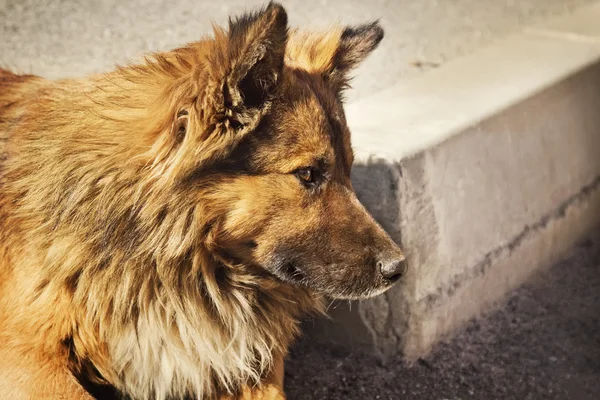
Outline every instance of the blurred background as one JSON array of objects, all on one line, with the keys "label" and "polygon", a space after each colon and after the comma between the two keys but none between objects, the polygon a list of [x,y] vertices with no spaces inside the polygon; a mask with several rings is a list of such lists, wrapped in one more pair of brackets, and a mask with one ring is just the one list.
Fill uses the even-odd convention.
[{"label": "blurred background", "polygon": [[[286,368],[286,386],[289,399],[600,399],[600,135],[600,2],[595,0],[282,0],[292,26],[319,29],[335,23],[350,25],[380,19],[386,33],[382,44],[357,71],[348,99],[348,117],[357,158],[353,179],[359,198],[406,251],[411,269],[405,282],[383,297],[362,303],[331,303],[332,321],[306,321],[306,335],[293,349]],[[140,58],[145,52],[167,50],[212,34],[211,24],[226,25],[228,17],[262,5],[264,1],[142,0],[0,0],[0,66],[53,79],[101,72]]]}]

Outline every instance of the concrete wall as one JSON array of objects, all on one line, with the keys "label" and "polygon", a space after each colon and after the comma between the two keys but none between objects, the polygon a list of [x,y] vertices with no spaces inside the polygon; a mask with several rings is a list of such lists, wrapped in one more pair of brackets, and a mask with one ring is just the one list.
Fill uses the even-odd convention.
[{"label": "concrete wall", "polygon": [[600,23],[600,6],[593,6],[567,19],[557,20],[506,39],[469,57],[454,61],[438,70],[349,107],[348,117],[355,136],[358,160],[353,179],[361,201],[403,247],[409,260],[410,269],[404,281],[383,296],[356,304],[341,304],[331,309],[332,321],[319,321],[308,325],[310,334],[318,340],[333,340],[355,346],[361,345],[385,355],[402,352],[409,358],[415,358],[427,352],[436,341],[450,333],[464,321],[484,311],[540,268],[553,262],[576,241],[600,223]]}]

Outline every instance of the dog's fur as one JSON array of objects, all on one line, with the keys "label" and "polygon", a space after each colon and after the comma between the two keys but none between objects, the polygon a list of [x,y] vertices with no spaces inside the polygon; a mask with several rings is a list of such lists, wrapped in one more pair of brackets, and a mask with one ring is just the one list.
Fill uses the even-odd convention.
[{"label": "dog's fur", "polygon": [[361,298],[379,293],[392,286],[375,267],[378,259],[403,256],[398,248],[354,197],[349,178],[353,156],[341,102],[349,71],[375,48],[384,33],[376,23],[321,33],[288,32],[285,10],[275,3],[259,12],[231,21],[228,32],[215,27],[214,36],[170,52],[153,55],[143,63],[89,78],[52,81],[0,70],[0,391],[8,398],[84,398],[88,396],[75,379],[113,385],[120,393],[138,399],[238,397],[245,388],[262,388],[298,331],[298,319],[304,314],[320,310],[323,295],[341,298]]}]

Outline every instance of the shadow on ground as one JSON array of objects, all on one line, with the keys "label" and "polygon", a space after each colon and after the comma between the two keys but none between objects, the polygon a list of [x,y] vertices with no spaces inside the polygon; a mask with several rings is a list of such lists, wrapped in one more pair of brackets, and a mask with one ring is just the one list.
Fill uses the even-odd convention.
[{"label": "shadow on ground", "polygon": [[497,309],[486,316],[472,321],[451,340],[441,344],[427,357],[409,366],[398,359],[391,359],[383,366],[372,356],[357,353],[332,345],[315,345],[303,340],[296,345],[286,366],[286,392],[290,400],[329,399],[403,399],[435,400],[448,399],[549,399],[592,400],[600,399],[600,230],[574,247],[564,260],[538,274],[526,285],[516,291]]}]

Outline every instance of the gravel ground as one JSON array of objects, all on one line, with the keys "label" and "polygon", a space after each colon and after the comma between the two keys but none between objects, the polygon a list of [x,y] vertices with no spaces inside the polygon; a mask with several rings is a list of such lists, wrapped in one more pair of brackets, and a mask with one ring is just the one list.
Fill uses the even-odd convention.
[{"label": "gravel ground", "polygon": [[383,366],[372,356],[350,352],[334,345],[313,345],[301,340],[293,350],[291,358],[286,365],[286,391],[290,400],[331,399],[357,400],[376,399],[426,400],[459,399],[527,399],[600,400],[600,229],[589,238],[575,246],[564,260],[534,276],[527,284],[516,291],[494,311],[469,323],[452,339],[437,346],[431,354],[410,366],[398,359],[391,359]]},{"label": "gravel ground", "polygon": [[[53,78],[97,72],[109,69],[116,63],[122,63],[135,58],[143,52],[169,49],[194,40],[211,31],[211,20],[223,25],[229,16],[264,3],[268,0],[225,0],[219,1],[183,0],[0,0],[0,65]],[[348,24],[352,24],[380,18],[386,31],[386,37],[379,48],[366,62],[357,74],[353,90],[349,95],[351,100],[377,92],[404,77],[414,76],[456,57],[473,51],[516,30],[553,16],[572,12],[575,8],[595,2],[592,0],[294,0],[282,0],[288,11],[291,24],[306,27],[322,27],[338,21]]]}]

